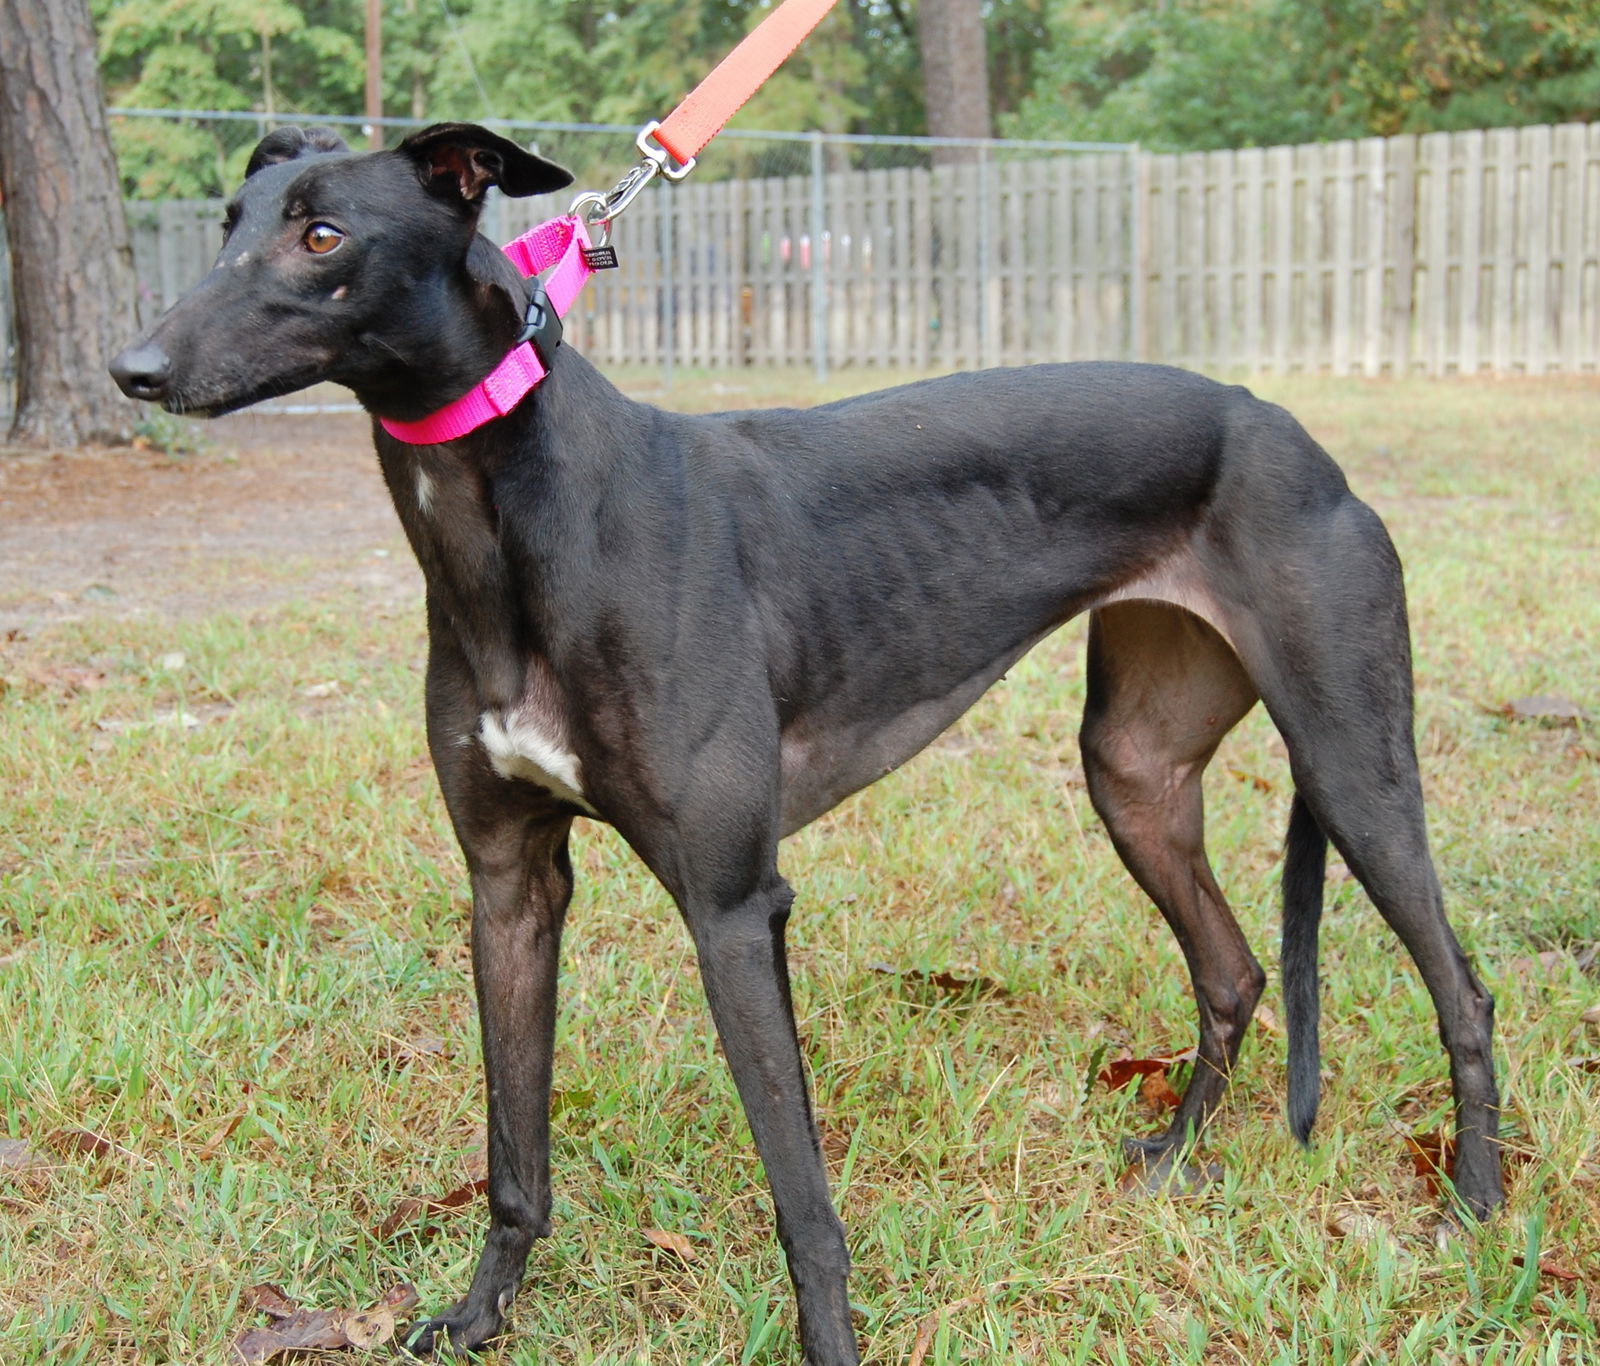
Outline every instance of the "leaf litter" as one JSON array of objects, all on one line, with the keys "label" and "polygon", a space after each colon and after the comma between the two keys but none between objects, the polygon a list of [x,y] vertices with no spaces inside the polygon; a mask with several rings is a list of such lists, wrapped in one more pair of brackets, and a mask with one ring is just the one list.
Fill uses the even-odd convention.
[{"label": "leaf litter", "polygon": [[232,1341],[228,1359],[232,1366],[256,1366],[279,1359],[325,1351],[348,1350],[370,1351],[393,1341],[400,1316],[416,1306],[420,1299],[413,1285],[404,1281],[391,1288],[372,1308],[311,1309],[299,1307],[277,1286],[263,1283],[245,1292],[243,1305],[272,1319],[269,1325],[245,1329]]}]

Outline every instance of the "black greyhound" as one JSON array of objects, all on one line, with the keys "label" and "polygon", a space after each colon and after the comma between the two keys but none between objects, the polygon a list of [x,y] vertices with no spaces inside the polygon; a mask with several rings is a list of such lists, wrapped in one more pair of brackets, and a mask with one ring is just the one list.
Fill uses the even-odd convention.
[{"label": "black greyhound", "polygon": [[[429,749],[472,878],[472,946],[488,1085],[490,1231],[467,1297],[420,1329],[413,1348],[474,1347],[498,1333],[551,1208],[548,1121],[559,939],[572,885],[567,834],[578,813],[611,822],[672,894],[692,934],[714,1019],[771,1184],[809,1362],[856,1363],[844,1230],[832,1207],[792,1015],[783,936],[793,895],[777,870],[778,841],[922,750],[1032,645],[1077,613],[1091,612],[1082,753],[1090,794],[1124,862],[1176,933],[1193,979],[1201,1026],[1194,1075],[1167,1131],[1127,1145],[1157,1183],[1171,1176],[1221,1098],[1265,979],[1212,876],[1202,841],[1201,773],[1222,737],[1261,698],[1287,743],[1296,790],[1287,833],[1283,951],[1293,1132],[1308,1137],[1318,1100],[1316,943],[1329,838],[1413,956],[1437,1008],[1458,1116],[1455,1192],[1480,1217],[1503,1202],[1491,1044],[1493,1006],[1447,924],[1427,842],[1413,736],[1409,643],[1400,567],[1384,527],[1295,420],[1244,391],[1173,369],[1130,364],[1047,365],[930,380],[817,408],[684,417],[628,401],[568,347],[555,349],[545,383],[506,416],[447,445],[411,446],[374,427],[383,476],[427,580]],[[476,226],[486,186],[520,196],[564,187],[568,173],[480,127],[430,127],[389,151],[353,156],[326,131],[278,130],[256,150],[215,269],[111,367],[127,394],[210,416],[325,379],[347,384],[373,415],[413,422],[466,391],[498,362],[518,332],[528,286]]]}]

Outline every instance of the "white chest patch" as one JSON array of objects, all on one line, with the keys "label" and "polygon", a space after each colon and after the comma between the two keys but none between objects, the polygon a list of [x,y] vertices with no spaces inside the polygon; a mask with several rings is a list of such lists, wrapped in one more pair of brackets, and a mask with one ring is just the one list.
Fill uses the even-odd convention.
[{"label": "white chest patch", "polygon": [[427,472],[419,464],[416,469],[416,493],[419,510],[424,516],[428,516],[431,512],[434,490],[433,480]]},{"label": "white chest patch", "polygon": [[481,717],[478,736],[488,754],[492,766],[500,777],[534,782],[554,795],[592,812],[583,794],[579,759],[566,746],[540,726],[537,719],[514,710],[501,716],[488,711]]}]

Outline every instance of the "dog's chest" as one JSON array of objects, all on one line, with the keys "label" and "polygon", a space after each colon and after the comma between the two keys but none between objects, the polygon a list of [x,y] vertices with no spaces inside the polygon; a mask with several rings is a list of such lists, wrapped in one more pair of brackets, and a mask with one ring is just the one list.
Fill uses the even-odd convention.
[{"label": "dog's chest", "polygon": [[474,739],[483,746],[493,770],[505,780],[533,782],[561,799],[592,811],[583,791],[582,764],[570,744],[566,709],[559,687],[544,661],[535,659],[528,668],[524,693],[516,703],[504,709],[491,708],[482,712]]}]

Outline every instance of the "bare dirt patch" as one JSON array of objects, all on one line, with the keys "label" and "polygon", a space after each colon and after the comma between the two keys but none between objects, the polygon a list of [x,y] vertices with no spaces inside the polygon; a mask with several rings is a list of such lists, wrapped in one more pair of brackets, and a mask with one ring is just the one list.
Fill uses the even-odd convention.
[{"label": "bare dirt patch", "polygon": [[128,447],[41,453],[0,448],[0,634],[31,630],[89,615],[193,617],[220,610],[247,612],[266,605],[356,589],[380,607],[419,598],[422,585],[378,472],[367,419],[363,415],[281,416],[242,414],[203,427],[207,447],[198,454],[174,455]]}]

